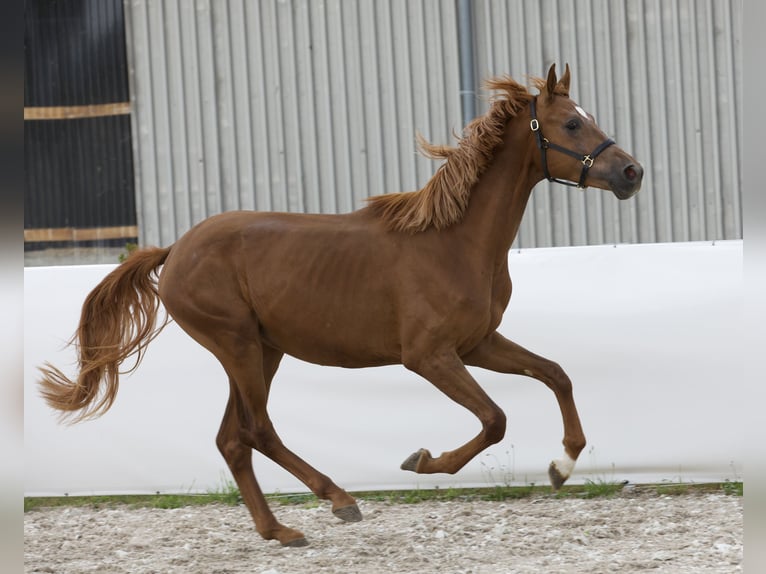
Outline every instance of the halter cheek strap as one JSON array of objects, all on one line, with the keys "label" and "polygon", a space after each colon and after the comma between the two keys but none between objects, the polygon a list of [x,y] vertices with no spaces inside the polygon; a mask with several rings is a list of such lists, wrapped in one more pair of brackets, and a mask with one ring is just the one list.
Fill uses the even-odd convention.
[{"label": "halter cheek strap", "polygon": [[[596,147],[591,153],[584,155],[559,145],[551,142],[543,136],[536,114],[536,97],[531,100],[530,105],[531,116],[530,127],[535,134],[538,147],[541,151],[542,167],[545,178],[549,181],[584,189],[588,186],[585,184],[588,172],[592,166],[596,157],[615,142],[612,138],[608,138]],[[581,161],[583,167],[580,176],[579,182],[575,183],[565,180],[558,179],[551,176],[548,169],[547,158],[547,149],[555,150],[571,156]]]}]

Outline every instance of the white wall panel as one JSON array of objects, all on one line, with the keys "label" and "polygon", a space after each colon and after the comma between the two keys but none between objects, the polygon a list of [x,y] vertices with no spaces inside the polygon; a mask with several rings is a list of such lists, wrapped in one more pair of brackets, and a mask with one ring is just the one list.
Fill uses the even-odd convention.
[{"label": "white wall panel", "polygon": [[[741,480],[744,461],[756,459],[752,441],[743,441],[742,397],[749,382],[742,375],[742,241],[513,250],[508,255],[515,293],[498,331],[516,342],[561,364],[571,378],[588,445],[580,457],[572,481],[693,482]],[[116,403],[105,416],[79,425],[61,426],[36,390],[37,367],[47,360],[72,376],[76,359],[73,348],[63,346],[76,326],[84,297],[114,265],[25,268],[24,360],[25,495],[206,491],[218,488],[231,476],[214,443],[229,386],[221,365],[173,322],[152,342],[139,369],[122,379]],[[553,394],[543,384],[527,378],[471,369],[477,380],[509,417],[505,440],[489,448],[454,475],[417,475],[398,469],[402,460],[422,446],[437,454],[462,444],[480,430],[476,418],[421,378],[399,366],[365,369],[343,369],[311,365],[285,356],[275,379],[269,402],[270,415],[285,444],[347,489],[355,490],[536,483],[547,484],[547,464],[561,453],[562,420]],[[253,460],[258,479],[266,492],[306,491],[304,486],[275,463],[256,453]],[[50,284],[57,284],[57,298],[50,298]]]}]

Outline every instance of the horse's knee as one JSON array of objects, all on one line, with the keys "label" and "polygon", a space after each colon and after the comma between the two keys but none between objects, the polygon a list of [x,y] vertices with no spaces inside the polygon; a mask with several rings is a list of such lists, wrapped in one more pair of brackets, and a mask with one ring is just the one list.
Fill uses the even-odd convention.
[{"label": "horse's knee", "polygon": [[487,441],[488,441],[492,444],[496,444],[502,440],[505,434],[507,425],[507,418],[504,412],[500,408],[493,410],[492,415],[483,421],[483,431]]},{"label": "horse's knee", "polygon": [[281,443],[279,438],[271,425],[257,425],[251,429],[240,429],[239,433],[240,441],[259,452],[267,455],[275,450]]},{"label": "horse's knee", "polygon": [[252,428],[239,428],[235,433],[220,433],[216,440],[217,447],[226,461],[230,464],[237,464],[240,460],[245,461],[249,464],[251,450],[254,449],[264,454],[271,452],[277,447],[280,441],[271,425],[257,425]]},{"label": "horse's knee", "polygon": [[572,385],[571,380],[562,367],[558,363],[550,361],[542,372],[544,381],[554,392],[567,395],[572,393]]},{"label": "horse's knee", "polygon": [[242,468],[248,468],[251,464],[251,448],[243,444],[238,440],[219,436],[216,441],[217,447],[227,464],[233,471]]}]

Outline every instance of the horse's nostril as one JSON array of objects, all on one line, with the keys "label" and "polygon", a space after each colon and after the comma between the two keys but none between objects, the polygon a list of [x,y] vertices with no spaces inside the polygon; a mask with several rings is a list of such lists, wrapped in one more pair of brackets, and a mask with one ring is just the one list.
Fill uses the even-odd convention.
[{"label": "horse's nostril", "polygon": [[638,176],[638,172],[635,167],[634,165],[628,165],[624,170],[625,177],[630,181],[634,181]]}]

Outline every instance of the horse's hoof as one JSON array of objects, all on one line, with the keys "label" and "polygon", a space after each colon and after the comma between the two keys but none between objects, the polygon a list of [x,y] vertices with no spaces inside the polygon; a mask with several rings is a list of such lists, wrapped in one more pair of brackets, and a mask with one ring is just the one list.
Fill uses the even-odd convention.
[{"label": "horse's hoof", "polygon": [[335,516],[340,519],[347,522],[357,522],[362,521],[363,517],[361,512],[356,504],[351,505],[335,509],[332,511]]},{"label": "horse's hoof", "polygon": [[565,453],[564,458],[552,461],[548,471],[550,481],[555,492],[558,491],[561,487],[571,475],[575,465],[575,461],[569,455]]},{"label": "horse's hoof", "polygon": [[310,544],[305,537],[300,537],[294,539],[283,542],[281,542],[282,546],[287,547],[304,547]]},{"label": "horse's hoof", "polygon": [[303,534],[303,533],[297,530],[281,526],[264,531],[258,530],[259,534],[266,540],[275,540],[285,547],[300,547],[307,546],[309,543]]},{"label": "horse's hoof", "polygon": [[562,476],[555,464],[552,462],[549,467],[548,472],[549,478],[554,491],[558,491],[567,479]]},{"label": "horse's hoof", "polygon": [[421,449],[411,455],[402,463],[400,467],[402,470],[406,470],[414,472],[418,472],[417,468],[419,463],[422,458],[426,456],[430,456],[429,451],[425,449]]}]

